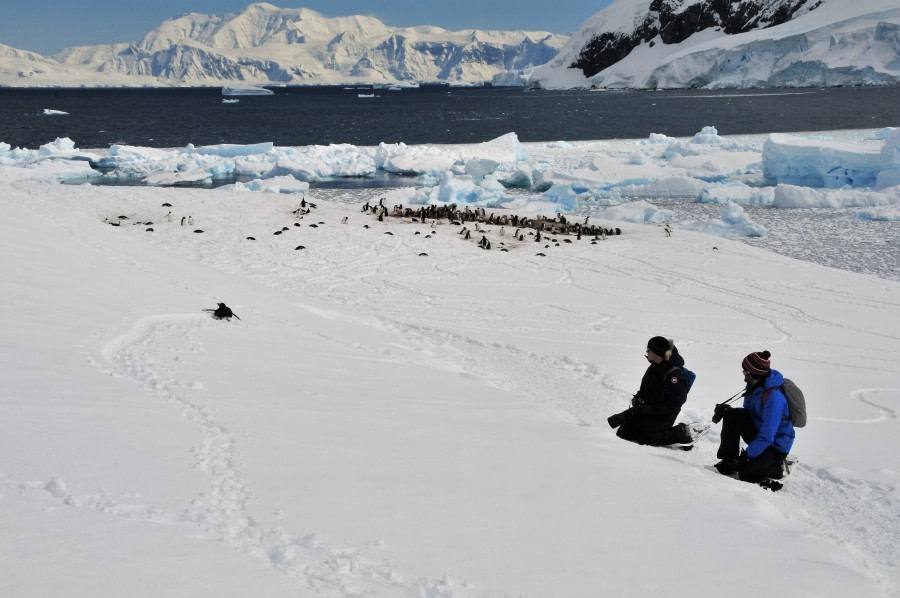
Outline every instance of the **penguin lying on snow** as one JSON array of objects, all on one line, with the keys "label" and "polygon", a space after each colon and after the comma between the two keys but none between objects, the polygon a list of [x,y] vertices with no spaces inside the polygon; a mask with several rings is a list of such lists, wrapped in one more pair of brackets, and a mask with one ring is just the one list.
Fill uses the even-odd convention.
[{"label": "penguin lying on snow", "polygon": [[225,319],[230,321],[232,317],[240,319],[228,306],[223,303],[217,303],[218,307],[215,309],[204,309],[203,311],[212,313],[215,319]]}]

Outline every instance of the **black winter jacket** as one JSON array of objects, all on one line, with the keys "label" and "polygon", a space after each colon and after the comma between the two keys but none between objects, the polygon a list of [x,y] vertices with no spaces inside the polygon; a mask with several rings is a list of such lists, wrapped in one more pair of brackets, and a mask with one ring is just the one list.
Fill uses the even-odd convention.
[{"label": "black winter jacket", "polygon": [[673,421],[678,415],[682,405],[686,402],[688,390],[688,384],[686,375],[683,369],[685,362],[675,349],[670,359],[659,364],[651,363],[647,369],[642,379],[639,392],[635,395],[639,400],[642,417],[669,421]]}]

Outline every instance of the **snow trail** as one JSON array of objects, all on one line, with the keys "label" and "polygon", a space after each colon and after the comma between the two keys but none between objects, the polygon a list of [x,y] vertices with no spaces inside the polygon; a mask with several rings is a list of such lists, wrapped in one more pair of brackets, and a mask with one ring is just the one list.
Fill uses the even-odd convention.
[{"label": "snow trail", "polygon": [[194,469],[210,477],[209,490],[196,497],[180,514],[167,514],[152,506],[115,505],[101,493],[85,497],[75,497],[68,493],[63,481],[54,479],[43,487],[46,491],[69,506],[90,508],[117,516],[142,519],[167,524],[187,524],[201,529],[201,537],[224,542],[236,550],[266,562],[276,571],[298,581],[303,587],[332,596],[360,596],[364,595],[429,596],[444,598],[464,598],[470,595],[470,586],[445,577],[437,580],[405,577],[386,563],[379,562],[366,554],[372,549],[333,546],[314,533],[294,535],[281,528],[267,528],[260,525],[251,510],[252,490],[244,480],[240,468],[238,444],[232,432],[217,422],[212,414],[190,398],[191,391],[203,389],[200,382],[187,383],[179,378],[172,353],[204,350],[195,337],[198,330],[220,325],[205,315],[175,314],[142,317],[127,331],[103,345],[102,357],[109,366],[106,374],[128,379],[175,407],[181,415],[196,426],[201,438],[193,450],[195,458]]}]

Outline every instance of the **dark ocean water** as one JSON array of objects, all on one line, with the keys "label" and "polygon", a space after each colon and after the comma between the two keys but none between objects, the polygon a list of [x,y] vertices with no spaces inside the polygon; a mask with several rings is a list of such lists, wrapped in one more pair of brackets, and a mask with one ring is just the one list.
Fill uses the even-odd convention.
[{"label": "dark ocean water", "polygon": [[[270,142],[285,146],[340,143],[375,145],[381,143],[433,144],[482,142],[513,131],[524,142],[542,141],[641,138],[657,132],[671,136],[691,136],[705,126],[715,126],[721,135],[873,128],[899,125],[900,86],[859,88],[697,91],[534,91],[517,88],[452,88],[435,86],[400,90],[323,87],[276,88],[274,96],[242,96],[239,103],[225,104],[219,88],[114,89],[0,89],[0,141],[31,150],[58,137],[69,137],[81,148],[104,148],[114,143],[153,147]],[[44,109],[61,110],[69,115],[43,115]]]}]

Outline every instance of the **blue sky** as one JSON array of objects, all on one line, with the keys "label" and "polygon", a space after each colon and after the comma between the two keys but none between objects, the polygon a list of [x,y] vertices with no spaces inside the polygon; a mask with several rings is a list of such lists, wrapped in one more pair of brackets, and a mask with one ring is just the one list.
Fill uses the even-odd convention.
[{"label": "blue sky", "polygon": [[[168,18],[184,13],[223,14],[242,10],[250,2],[246,0],[147,0],[136,2],[125,0],[0,0],[0,43],[14,47],[50,55],[70,46],[136,41]],[[306,7],[331,17],[359,14],[371,15],[392,26],[434,25],[452,30],[467,29],[538,30],[566,34],[577,30],[586,19],[610,4],[613,0],[566,0],[559,2],[539,0],[449,0],[442,2],[427,0],[272,0],[271,4],[287,8]]]}]

